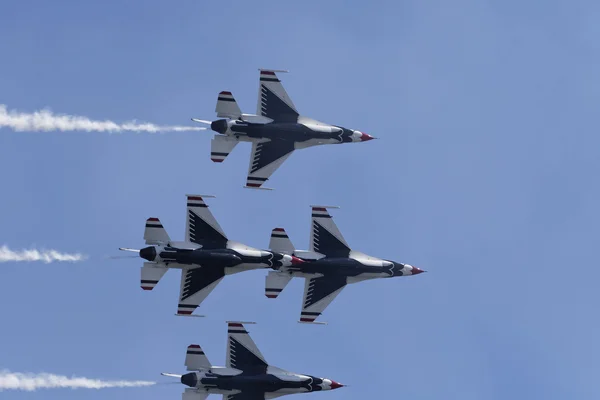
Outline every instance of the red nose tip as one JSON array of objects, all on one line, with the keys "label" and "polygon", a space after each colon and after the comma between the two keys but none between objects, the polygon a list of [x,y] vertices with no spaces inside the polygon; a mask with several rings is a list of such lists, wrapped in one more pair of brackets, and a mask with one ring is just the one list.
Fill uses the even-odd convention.
[{"label": "red nose tip", "polygon": [[343,387],[344,385],[332,380],[331,387],[332,390],[335,389]]},{"label": "red nose tip", "polygon": [[412,267],[412,271],[411,274],[414,275],[415,275],[425,272],[425,271],[420,269],[416,267]]},{"label": "red nose tip", "polygon": [[375,139],[374,137],[370,135],[365,133],[361,133],[361,137],[360,140],[363,141],[367,141]]},{"label": "red nose tip", "polygon": [[293,256],[292,257],[292,262],[291,260],[292,265],[296,265],[304,263],[305,261],[297,257]]}]

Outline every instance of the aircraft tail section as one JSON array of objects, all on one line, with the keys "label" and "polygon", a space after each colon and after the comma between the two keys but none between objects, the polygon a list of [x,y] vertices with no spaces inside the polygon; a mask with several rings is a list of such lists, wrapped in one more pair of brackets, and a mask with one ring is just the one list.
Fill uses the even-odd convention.
[{"label": "aircraft tail section", "polygon": [[204,369],[210,369],[212,365],[209,361],[203,350],[198,344],[193,344],[189,345],[186,352],[185,365],[188,371],[192,371]]},{"label": "aircraft tail section", "polygon": [[196,389],[190,388],[186,388],[182,395],[182,400],[204,400],[208,398],[209,394],[208,392],[202,391]]},{"label": "aircraft tail section", "polygon": [[294,253],[295,249],[285,230],[282,228],[276,228],[272,230],[269,246],[270,250],[276,252],[291,255]]},{"label": "aircraft tail section", "polygon": [[170,238],[159,219],[157,218],[148,218],[145,225],[144,238],[146,244],[155,245],[166,244],[170,242]]},{"label": "aircraft tail section", "polygon": [[141,288],[144,290],[152,290],[158,283],[163,276],[167,272],[168,268],[160,264],[149,262],[145,262],[141,270]]},{"label": "aircraft tail section", "polygon": [[225,159],[239,142],[239,141],[233,138],[226,136],[219,135],[215,135],[211,141],[211,160],[214,162],[223,162]]},{"label": "aircraft tail section", "polygon": [[265,293],[266,297],[271,298],[277,298],[292,278],[290,274],[282,272],[274,271],[270,271],[266,277]]},{"label": "aircraft tail section", "polygon": [[219,93],[215,111],[216,111],[218,117],[221,117],[235,119],[241,119],[242,113],[238,105],[231,92],[227,91],[223,91]]}]

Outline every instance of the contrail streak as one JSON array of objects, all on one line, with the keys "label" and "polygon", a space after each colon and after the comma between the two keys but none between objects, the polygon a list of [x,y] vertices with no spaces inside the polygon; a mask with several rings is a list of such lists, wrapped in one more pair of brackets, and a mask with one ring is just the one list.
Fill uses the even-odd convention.
[{"label": "contrail streak", "polygon": [[107,381],[77,377],[70,377],[45,373],[16,373],[5,370],[0,372],[0,392],[7,390],[35,391],[39,389],[49,389],[60,388],[79,389],[81,388],[90,389],[119,388],[152,386],[156,382],[144,381]]},{"label": "contrail streak", "polygon": [[161,126],[149,123],[139,123],[133,121],[120,124],[107,120],[104,121],[92,120],[86,117],[60,114],[54,114],[48,109],[44,109],[30,113],[18,112],[14,110],[8,110],[6,105],[0,103],[0,128],[6,127],[18,132],[27,131],[76,131],[99,132],[117,133],[124,132],[143,132],[154,133],[170,131],[178,131],[176,132],[205,130],[206,128],[199,127],[177,126]]},{"label": "contrail streak", "polygon": [[16,251],[9,249],[7,245],[0,246],[0,263],[7,262],[26,262],[41,261],[45,263],[58,262],[76,262],[85,260],[87,258],[85,255],[78,253],[73,254],[65,253],[61,253],[55,250],[46,250],[28,249]]}]

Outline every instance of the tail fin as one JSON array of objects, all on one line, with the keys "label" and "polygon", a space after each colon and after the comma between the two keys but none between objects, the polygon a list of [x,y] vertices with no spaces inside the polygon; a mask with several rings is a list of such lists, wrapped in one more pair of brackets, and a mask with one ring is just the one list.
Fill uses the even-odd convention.
[{"label": "tail fin", "polygon": [[144,290],[151,290],[157,285],[159,281],[164,275],[167,272],[168,268],[159,264],[149,262],[145,262],[141,270],[141,288]]},{"label": "tail fin", "polygon": [[275,271],[270,271],[266,277],[265,293],[266,297],[271,298],[277,298],[292,278],[291,274]]},{"label": "tail fin", "polygon": [[185,365],[188,371],[198,370],[203,369],[210,369],[211,365],[209,361],[204,352],[200,346],[196,344],[191,344],[187,349],[185,361]]},{"label": "tail fin", "polygon": [[282,228],[276,228],[272,230],[269,246],[270,250],[280,253],[291,255],[294,253],[295,249],[285,230]]},{"label": "tail fin", "polygon": [[231,92],[223,91],[219,93],[215,111],[216,111],[218,117],[222,117],[234,119],[240,119],[242,114],[240,109]]},{"label": "tail fin", "polygon": [[146,221],[144,236],[145,244],[165,244],[170,242],[170,238],[163,226],[158,218],[148,218]]}]

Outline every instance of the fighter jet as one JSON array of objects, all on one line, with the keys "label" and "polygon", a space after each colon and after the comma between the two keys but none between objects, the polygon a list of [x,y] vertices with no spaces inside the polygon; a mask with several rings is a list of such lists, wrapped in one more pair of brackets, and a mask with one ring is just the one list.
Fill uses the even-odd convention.
[{"label": "fighter jet", "polygon": [[182,384],[188,386],[182,396],[182,400],[204,400],[211,394],[222,394],[224,400],[266,400],[290,394],[331,390],[345,386],[329,379],[294,373],[269,365],[246,330],[243,322],[228,322],[228,332],[226,362],[226,367],[212,366],[201,347],[196,344],[188,345],[185,361],[185,365],[190,372],[183,375],[167,373],[161,375],[179,378]]},{"label": "fighter jet", "polygon": [[119,250],[138,252],[140,257],[146,260],[141,269],[141,288],[152,291],[169,268],[181,269],[180,294],[177,315],[191,315],[195,310],[225,276],[249,270],[264,268],[281,268],[303,262],[294,256],[270,251],[260,250],[229,240],[208,208],[201,195],[187,195],[185,241],[181,242],[172,241],[158,218],[147,218],[144,235],[145,244],[151,245],[140,250],[125,248]]},{"label": "fighter jet", "polygon": [[339,207],[323,206],[311,206],[312,210],[310,238],[310,249],[306,251],[300,251],[295,249],[286,232],[283,228],[275,228],[272,232],[270,242],[270,250],[285,254],[289,254],[309,262],[276,268],[267,275],[265,293],[268,298],[276,298],[293,277],[306,278],[300,318],[299,322],[308,323],[320,323],[315,321],[346,285],[371,279],[418,275],[424,271],[411,265],[373,257],[351,249],[326,209]]},{"label": "fighter jet", "polygon": [[209,121],[192,118],[193,121],[210,124],[212,130],[218,133],[211,141],[211,161],[222,163],[240,141],[253,142],[247,179],[245,187],[268,189],[262,186],[282,163],[289,157],[294,150],[319,145],[364,142],[375,138],[363,132],[325,123],[300,115],[275,73],[288,71],[260,69],[257,114],[246,114],[242,113],[231,92],[223,91],[219,93],[216,108],[217,116],[225,119]]}]

